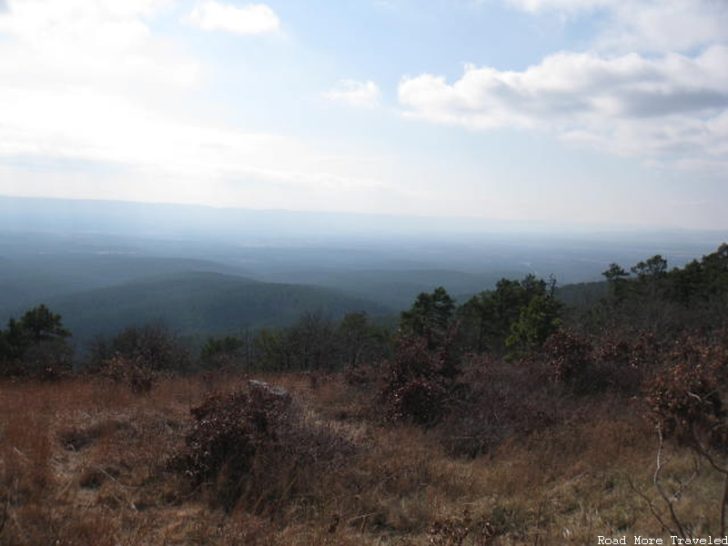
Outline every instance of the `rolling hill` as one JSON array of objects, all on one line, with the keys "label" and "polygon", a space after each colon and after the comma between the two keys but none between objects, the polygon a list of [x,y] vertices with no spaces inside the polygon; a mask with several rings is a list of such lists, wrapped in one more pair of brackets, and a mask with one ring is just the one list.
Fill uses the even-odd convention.
[{"label": "rolling hill", "polygon": [[402,310],[407,309],[421,292],[430,292],[439,286],[443,286],[462,303],[471,295],[486,290],[491,290],[502,277],[521,278],[525,273],[517,272],[498,272],[477,274],[445,269],[426,269],[380,270],[364,269],[362,270],[345,270],[324,272],[318,271],[297,272],[297,277],[307,284],[329,287],[369,300],[384,304]]},{"label": "rolling hill", "polygon": [[95,336],[112,334],[130,325],[161,322],[180,334],[186,336],[201,336],[236,332],[242,329],[281,326],[292,323],[306,312],[319,312],[331,318],[339,318],[348,312],[365,311],[373,315],[388,314],[391,310],[381,305],[331,289],[293,284],[265,283],[238,276],[209,272],[189,272],[157,276],[130,281],[113,286],[92,289],[50,299],[44,303],[63,316],[64,323],[74,334],[74,341],[82,346]]}]

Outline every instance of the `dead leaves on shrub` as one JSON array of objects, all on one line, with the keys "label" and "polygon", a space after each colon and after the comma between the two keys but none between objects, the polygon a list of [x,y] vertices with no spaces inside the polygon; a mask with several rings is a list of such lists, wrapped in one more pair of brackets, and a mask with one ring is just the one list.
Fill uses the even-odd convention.
[{"label": "dead leaves on shrub", "polygon": [[186,437],[184,450],[170,461],[170,467],[184,475],[194,488],[205,484],[213,491],[213,502],[229,511],[242,502],[254,513],[276,512],[299,492],[305,491],[321,472],[329,471],[355,452],[353,444],[323,425],[308,421],[302,411],[287,392],[261,382],[251,381],[246,389],[223,396],[212,396],[201,405],[191,410],[194,423]]}]

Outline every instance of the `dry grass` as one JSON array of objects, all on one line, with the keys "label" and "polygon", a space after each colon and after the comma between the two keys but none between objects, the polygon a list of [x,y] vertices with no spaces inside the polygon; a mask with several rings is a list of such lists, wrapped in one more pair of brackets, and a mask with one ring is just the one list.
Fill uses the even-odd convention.
[{"label": "dry grass", "polygon": [[[148,395],[135,395],[123,386],[82,378],[57,384],[0,383],[0,545],[159,545],[163,544],[288,545],[466,545],[470,544],[529,545],[596,544],[596,535],[663,534],[643,499],[629,483],[655,499],[650,480],[656,445],[651,428],[631,411],[612,411],[615,401],[595,401],[586,412],[530,436],[510,438],[489,454],[472,460],[452,458],[443,449],[436,433],[406,426],[386,427],[367,421],[360,407],[362,396],[339,377],[313,378],[303,375],[262,377],[286,388],[304,405],[308,418],[324,424],[359,446],[342,468],[309,481],[283,502],[284,509],[274,518],[255,515],[244,505],[228,514],[208,503],[202,489],[187,491],[164,463],[181,448],[190,423],[189,410],[212,392],[230,391],[244,384],[246,378],[209,376],[164,379]],[[698,480],[685,492],[677,505],[682,518],[697,532],[715,530],[720,484],[716,476],[705,468]],[[690,471],[690,456],[676,452],[665,475],[679,477]],[[464,530],[487,523],[498,534],[495,538]]]}]

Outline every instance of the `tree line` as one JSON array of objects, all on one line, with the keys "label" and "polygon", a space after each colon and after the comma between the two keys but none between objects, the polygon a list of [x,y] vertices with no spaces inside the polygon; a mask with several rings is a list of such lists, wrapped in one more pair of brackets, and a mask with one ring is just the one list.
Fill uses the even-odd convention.
[{"label": "tree line", "polygon": [[[333,371],[388,359],[395,353],[399,338],[419,338],[428,350],[434,351],[446,345],[459,355],[466,353],[517,356],[539,351],[550,337],[565,329],[594,334],[605,331],[650,331],[666,337],[687,326],[701,331],[714,330],[725,325],[728,296],[728,244],[723,244],[714,252],[681,268],[669,269],[666,259],[657,255],[636,264],[628,271],[617,264],[611,264],[603,274],[607,287],[606,294],[597,304],[583,308],[566,306],[559,300],[554,279],[541,279],[529,274],[521,280],[501,279],[493,290],[482,291],[459,305],[443,286],[419,295],[408,310],[402,311],[396,328],[383,327],[365,313],[350,313],[338,322],[316,313],[306,313],[294,324],[286,328],[266,329],[206,339],[197,355],[174,333],[160,325],[130,326],[112,338],[99,338],[91,344],[83,361],[75,364],[77,369],[95,372],[116,355],[156,371],[184,371],[226,369],[285,371],[308,370]],[[5,329],[0,331],[0,374],[7,376],[29,375],[55,377],[71,371],[74,363],[69,331],[62,325],[62,317],[40,304],[17,319],[10,319]]]}]

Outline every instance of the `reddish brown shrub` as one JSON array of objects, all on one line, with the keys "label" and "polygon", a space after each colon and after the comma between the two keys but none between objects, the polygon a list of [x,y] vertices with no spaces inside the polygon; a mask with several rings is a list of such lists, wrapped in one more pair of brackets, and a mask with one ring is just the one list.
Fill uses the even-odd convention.
[{"label": "reddish brown shrub", "polygon": [[661,347],[653,333],[643,332],[632,336],[624,336],[607,335],[598,340],[593,355],[593,362],[590,374],[594,390],[604,390],[608,389],[624,395],[638,395],[647,374],[651,372],[661,361]]},{"label": "reddish brown shrub", "polygon": [[646,386],[646,400],[651,411],[652,418],[658,426],[663,435],[676,437],[679,442],[695,447],[713,447],[725,450],[728,446],[728,414],[723,407],[719,377],[721,368],[720,349],[698,341],[692,337],[680,341],[666,357],[671,364],[668,368],[653,378]]},{"label": "reddish brown shrub", "polygon": [[592,339],[574,332],[564,330],[552,335],[544,345],[543,355],[551,372],[551,378],[554,382],[568,385],[576,394],[593,394],[609,390],[624,395],[633,395],[638,394],[645,375],[656,366],[660,359],[660,347],[652,334],[643,333],[632,337],[607,334],[600,338]]},{"label": "reddish brown shrub", "polygon": [[548,380],[548,371],[541,362],[509,362],[480,355],[470,362],[462,377],[462,385],[450,404],[450,411],[438,425],[436,430],[447,452],[457,456],[474,457],[491,450],[505,439],[514,435],[527,435],[536,431],[540,431],[558,421],[562,405],[558,395],[561,389]]},{"label": "reddish brown shrub", "polygon": [[134,393],[141,394],[150,392],[154,385],[158,379],[158,375],[155,371],[144,365],[142,361],[138,358],[133,358],[116,355],[104,361],[99,371],[99,375],[108,379],[116,383],[126,384]]},{"label": "reddish brown shrub", "polygon": [[186,437],[186,448],[170,462],[170,466],[186,476],[193,488],[207,483],[214,492],[213,501],[229,511],[242,501],[249,501],[248,507],[257,512],[268,510],[275,513],[300,487],[304,489],[317,474],[326,470],[354,452],[352,444],[329,429],[306,421],[302,412],[286,391],[257,381],[250,381],[247,389],[224,396],[211,396],[200,406],[191,410],[194,420],[193,428]]},{"label": "reddish brown shrub", "polygon": [[593,365],[593,347],[590,341],[585,337],[568,330],[560,330],[548,338],[543,347],[543,353],[550,368],[552,379],[556,382],[569,384],[581,387],[588,379],[588,375]]},{"label": "reddish brown shrub", "polygon": [[348,366],[344,371],[343,376],[346,383],[350,386],[366,390],[370,388],[375,387],[380,380],[386,366],[388,362],[373,362],[371,363],[361,364],[354,366]]},{"label": "reddish brown shrub", "polygon": [[427,341],[423,338],[408,336],[398,339],[395,357],[387,366],[384,381],[377,404],[384,410],[386,418],[392,421],[409,421],[426,426],[436,423],[446,412],[449,399],[456,389],[457,385],[455,379],[459,372],[458,364],[449,352],[449,343],[438,349],[429,349]]}]

